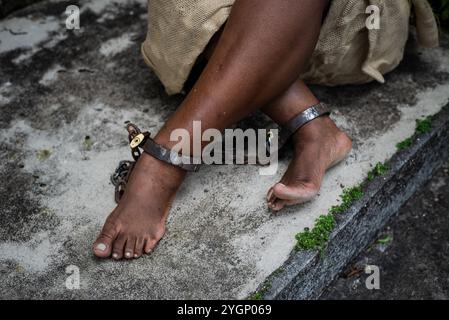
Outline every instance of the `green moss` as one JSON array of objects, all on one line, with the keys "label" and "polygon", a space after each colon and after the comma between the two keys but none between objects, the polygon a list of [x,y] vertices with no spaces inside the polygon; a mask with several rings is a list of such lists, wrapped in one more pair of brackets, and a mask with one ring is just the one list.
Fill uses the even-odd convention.
[{"label": "green moss", "polygon": [[252,300],[262,300],[263,298],[263,293],[259,291],[260,292],[257,292],[252,295],[251,295],[249,299]]},{"label": "green moss", "polygon": [[340,197],[341,199],[341,204],[336,206],[331,207],[327,215],[321,215],[315,222],[315,226],[310,230],[309,228],[305,228],[303,232],[298,233],[295,237],[297,241],[295,248],[297,250],[301,250],[320,249],[322,253],[325,246],[335,225],[335,219],[334,215],[337,214],[342,213],[348,209],[353,202],[359,200],[363,195],[362,185],[360,185],[355,187],[344,189]]},{"label": "green moss", "polygon": [[263,300],[263,298],[268,289],[271,288],[271,284],[267,283],[265,283],[261,289],[253,294],[249,297],[249,300]]},{"label": "green moss", "polygon": [[298,250],[306,250],[318,248],[323,249],[326,243],[329,239],[329,237],[333,229],[335,224],[335,220],[332,214],[322,215],[316,220],[315,225],[312,230],[307,228],[302,232],[297,234],[295,237],[297,241],[295,248]]},{"label": "green moss", "polygon": [[342,195],[340,195],[341,202],[339,205],[333,206],[330,208],[329,213],[332,214],[339,214],[344,212],[349,209],[350,205],[354,202],[358,200],[363,197],[363,192],[362,185],[358,185],[360,186],[351,187],[353,188],[344,189]]},{"label": "green moss", "polygon": [[398,150],[403,150],[409,147],[413,144],[413,142],[412,138],[408,138],[404,140],[397,144],[396,146]]},{"label": "green moss", "polygon": [[384,175],[389,169],[385,164],[378,162],[370,172],[368,173],[367,180],[370,181],[374,180],[374,178]]},{"label": "green moss", "polygon": [[17,264],[15,268],[16,273],[24,273],[26,270],[24,267],[19,264]]},{"label": "green moss", "polygon": [[85,149],[85,150],[90,151],[92,149],[94,142],[90,136],[86,136],[84,140],[83,145]]},{"label": "green moss", "polygon": [[429,133],[432,128],[432,116],[431,118],[430,116],[423,119],[420,119],[416,120],[416,133],[419,134]]},{"label": "green moss", "polygon": [[52,153],[52,151],[47,149],[42,149],[44,150],[39,150],[37,154],[37,156],[38,160],[43,161],[47,160],[51,155]]},{"label": "green moss", "polygon": [[40,212],[40,213],[43,217],[47,219],[54,218],[55,216],[55,212],[52,210],[48,208],[43,208]]},{"label": "green moss", "polygon": [[280,267],[274,271],[273,274],[273,275],[277,275],[281,274],[284,270],[284,268],[282,267]]},{"label": "green moss", "polygon": [[429,116],[423,119],[417,119],[416,122],[416,126],[414,135],[412,137],[408,138],[401,142],[396,145],[397,149],[399,150],[403,150],[409,147],[413,144],[414,141],[416,136],[420,134],[424,134],[430,132],[432,128],[432,116]]},{"label": "green moss", "polygon": [[386,244],[392,241],[394,239],[390,236],[388,235],[383,238],[378,239],[377,242],[379,244]]}]

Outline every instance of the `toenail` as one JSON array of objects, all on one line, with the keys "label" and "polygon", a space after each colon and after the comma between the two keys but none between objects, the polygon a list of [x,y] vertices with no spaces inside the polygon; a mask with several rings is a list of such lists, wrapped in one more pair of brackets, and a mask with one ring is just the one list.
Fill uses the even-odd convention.
[{"label": "toenail", "polygon": [[113,253],[112,257],[115,259],[118,259],[118,254],[117,253]]},{"label": "toenail", "polygon": [[128,259],[129,258],[133,255],[129,252],[126,252],[125,255]]},{"label": "toenail", "polygon": [[99,243],[98,245],[97,243],[96,249],[101,251],[105,251],[107,247],[104,243]]},{"label": "toenail", "polygon": [[138,255],[136,254],[134,254],[134,258],[138,258]]}]

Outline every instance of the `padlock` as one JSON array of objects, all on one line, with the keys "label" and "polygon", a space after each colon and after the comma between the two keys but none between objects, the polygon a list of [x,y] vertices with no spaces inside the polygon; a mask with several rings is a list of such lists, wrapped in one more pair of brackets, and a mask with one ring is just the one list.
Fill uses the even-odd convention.
[{"label": "padlock", "polygon": [[141,144],[145,137],[143,133],[140,133],[134,137],[131,141],[130,143],[130,147],[133,149],[137,147]]}]

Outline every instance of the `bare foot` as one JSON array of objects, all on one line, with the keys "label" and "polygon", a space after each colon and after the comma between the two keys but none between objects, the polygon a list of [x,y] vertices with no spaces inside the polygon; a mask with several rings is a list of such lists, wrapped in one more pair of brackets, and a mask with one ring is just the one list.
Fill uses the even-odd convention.
[{"label": "bare foot", "polygon": [[322,180],[326,170],[344,159],[352,147],[352,143],[348,136],[338,128],[332,120],[327,116],[315,119],[301,128],[293,135],[294,149],[294,157],[290,163],[288,168],[280,182],[274,185],[269,191],[267,195],[268,207],[276,211],[281,210],[284,206],[302,203],[309,201],[316,196],[320,189]]},{"label": "bare foot", "polygon": [[165,233],[165,224],[171,202],[186,173],[181,169],[158,160],[144,153],[139,159],[132,173],[123,196],[119,204],[108,217],[100,234],[94,244],[93,251],[96,256],[103,258],[111,256],[115,259],[120,259],[124,257],[128,259],[140,257],[144,253],[150,253]]}]

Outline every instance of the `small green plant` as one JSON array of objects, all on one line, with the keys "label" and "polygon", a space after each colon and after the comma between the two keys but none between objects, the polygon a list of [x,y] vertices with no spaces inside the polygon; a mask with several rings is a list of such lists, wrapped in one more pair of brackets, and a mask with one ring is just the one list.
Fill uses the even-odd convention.
[{"label": "small green plant", "polygon": [[432,119],[430,116],[423,119],[420,119],[416,120],[416,133],[420,134],[429,133],[432,128]]},{"label": "small green plant", "polygon": [[414,140],[415,137],[420,134],[424,134],[430,132],[432,128],[432,116],[429,116],[423,119],[417,119],[416,121],[416,125],[415,132],[413,136],[404,140],[396,145],[397,149],[399,150],[403,150],[409,147],[413,144]]},{"label": "small green plant", "polygon": [[318,248],[323,249],[333,229],[335,224],[335,220],[332,214],[322,215],[316,220],[315,225],[312,230],[306,228],[303,232],[299,233],[295,237],[297,241],[295,248],[298,250],[306,250]]},{"label": "small green plant", "polygon": [[22,266],[19,264],[18,263],[15,269],[16,272],[18,273],[22,273],[26,271],[26,269]]},{"label": "small green plant", "polygon": [[376,177],[384,175],[389,169],[385,164],[378,162],[370,172],[368,173],[367,180],[370,181],[374,180]]},{"label": "small green plant", "polygon": [[393,237],[389,235],[386,236],[377,240],[377,243],[383,245],[384,245],[392,241],[393,239]]},{"label": "small green plant", "polygon": [[284,268],[282,267],[280,267],[274,271],[273,274],[274,275],[278,275],[282,273],[283,271],[284,273]]},{"label": "small green plant", "polygon": [[398,143],[396,146],[398,150],[403,150],[409,147],[413,144],[413,142],[412,138],[408,138]]},{"label": "small green plant", "polygon": [[90,136],[86,136],[83,142],[83,145],[86,151],[90,151],[92,148],[94,144],[94,142]]},{"label": "small green plant", "polygon": [[259,291],[257,292],[252,295],[251,295],[249,299],[252,300],[262,300],[263,298],[263,293]]},{"label": "small green plant", "polygon": [[362,198],[363,194],[363,190],[362,185],[358,185],[360,186],[351,187],[353,188],[344,189],[343,192],[340,196],[341,202],[339,205],[332,206],[329,211],[330,214],[339,214],[344,212],[349,209],[350,205],[354,202]]},{"label": "small green plant", "polygon": [[267,291],[267,290],[271,288],[271,284],[269,283],[265,283],[260,290],[252,294],[249,298],[249,300],[263,300],[263,297]]},{"label": "small green plant", "polygon": [[52,151],[47,149],[42,149],[44,150],[39,150],[37,154],[37,156],[38,160],[43,161],[47,160],[51,155],[52,153]]}]

